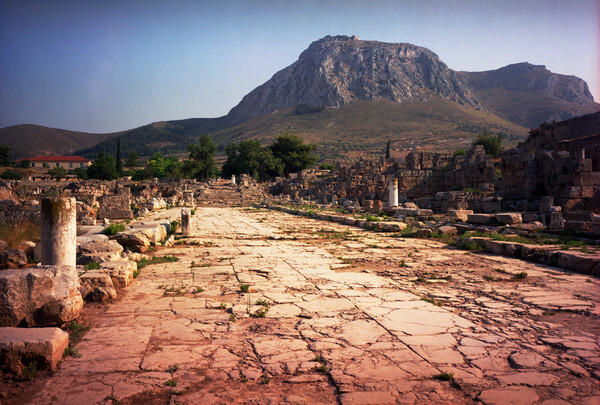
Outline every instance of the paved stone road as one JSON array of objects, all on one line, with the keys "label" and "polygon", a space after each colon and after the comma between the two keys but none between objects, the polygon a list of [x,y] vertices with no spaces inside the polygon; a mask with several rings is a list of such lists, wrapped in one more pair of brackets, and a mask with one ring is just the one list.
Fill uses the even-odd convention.
[{"label": "paved stone road", "polygon": [[[181,245],[159,252],[179,256],[179,262],[148,266],[123,297],[92,319],[93,327],[78,346],[82,358],[67,358],[54,376],[45,382],[31,403],[91,404],[100,403],[221,403],[439,403],[533,404],[600,403],[599,280],[513,259],[467,253],[427,240],[408,240],[264,210],[220,208],[198,208],[194,236]],[[443,373],[454,373],[452,382],[433,378]],[[159,214],[164,218],[178,216],[178,209]],[[250,286],[247,293],[240,292],[243,284]]]}]

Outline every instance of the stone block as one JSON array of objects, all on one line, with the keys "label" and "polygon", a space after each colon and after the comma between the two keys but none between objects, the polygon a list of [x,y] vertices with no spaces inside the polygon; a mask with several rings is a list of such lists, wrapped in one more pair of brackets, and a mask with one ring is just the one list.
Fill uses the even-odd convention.
[{"label": "stone block", "polygon": [[110,274],[102,272],[92,271],[88,271],[79,277],[80,285],[79,290],[84,300],[96,302],[101,302],[117,299],[117,293]]},{"label": "stone block", "polygon": [[429,209],[418,209],[417,212],[417,216],[419,216],[428,217],[433,216],[433,211]]},{"label": "stone block", "polygon": [[452,220],[464,221],[463,222],[467,221],[468,217],[469,214],[473,214],[473,210],[448,210],[449,218]]},{"label": "stone block", "polygon": [[42,266],[37,268],[11,269],[0,272],[0,326],[59,326],[73,319],[82,307],[83,301],[78,289],[79,285],[76,268],[72,266]]},{"label": "stone block", "polygon": [[438,228],[438,233],[441,235],[454,235],[458,233],[457,227],[446,225]]},{"label": "stone block", "polygon": [[522,220],[524,223],[528,223],[538,221],[540,220],[539,214],[535,213],[522,213],[521,216],[522,216]]},{"label": "stone block", "polygon": [[121,261],[112,261],[104,262],[100,264],[100,268],[95,271],[109,274],[113,282],[114,287],[118,289],[124,288],[128,286],[132,282],[133,278],[133,274],[136,269],[137,271],[137,263],[127,260]]},{"label": "stone block", "polygon": [[496,221],[500,224],[518,224],[523,222],[522,217],[520,213],[498,213],[495,215]]},{"label": "stone block", "polygon": [[469,214],[467,218],[467,222],[471,223],[482,224],[491,224],[495,222],[495,214]]},{"label": "stone block", "polygon": [[1,253],[0,254],[0,269],[14,269],[23,267],[27,265],[27,259],[26,254],[22,251],[18,249],[8,249]]},{"label": "stone block", "polygon": [[22,328],[0,327],[0,364],[2,372],[11,373],[20,376],[27,367],[31,361],[36,361],[37,370],[54,370],[61,359],[66,348],[68,347],[69,337],[67,333],[58,328]]}]

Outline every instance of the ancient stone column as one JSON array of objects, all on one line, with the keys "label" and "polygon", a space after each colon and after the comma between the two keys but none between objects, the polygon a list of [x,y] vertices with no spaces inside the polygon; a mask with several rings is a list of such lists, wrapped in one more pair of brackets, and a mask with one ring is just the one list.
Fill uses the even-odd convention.
[{"label": "ancient stone column", "polygon": [[192,217],[190,209],[184,207],[181,211],[181,224],[182,234],[185,235],[189,235],[191,230],[192,221]]},{"label": "ancient stone column", "polygon": [[66,198],[54,197],[52,198],[43,198],[41,206],[41,260],[43,265],[61,265],[76,266],[76,198]]},{"label": "ancient stone column", "polygon": [[231,176],[231,181],[233,185],[236,185],[236,176],[234,175]]},{"label": "ancient stone column", "polygon": [[391,178],[388,184],[388,207],[397,207],[398,205],[398,179],[396,178]]}]

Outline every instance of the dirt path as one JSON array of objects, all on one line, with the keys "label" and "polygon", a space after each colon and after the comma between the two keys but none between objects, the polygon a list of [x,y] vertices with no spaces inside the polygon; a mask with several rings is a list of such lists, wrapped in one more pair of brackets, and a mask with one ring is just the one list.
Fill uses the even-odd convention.
[{"label": "dirt path", "polygon": [[[600,280],[516,260],[487,255],[468,254],[431,241],[395,238],[354,228],[256,209],[198,208],[194,237],[180,240],[188,243],[159,252],[179,257],[179,262],[147,266],[125,296],[92,319],[92,328],[77,347],[82,357],[66,359],[55,375],[42,383],[31,404],[161,403],[477,403],[597,403],[600,399],[600,302]],[[175,210],[158,215],[164,218],[178,214]]]}]

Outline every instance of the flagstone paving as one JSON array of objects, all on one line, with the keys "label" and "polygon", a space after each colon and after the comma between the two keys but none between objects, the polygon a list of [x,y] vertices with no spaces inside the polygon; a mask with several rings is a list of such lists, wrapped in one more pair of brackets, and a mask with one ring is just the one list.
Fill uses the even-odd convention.
[{"label": "flagstone paving", "polygon": [[[97,309],[90,319],[93,327],[78,345],[81,358],[67,358],[53,377],[37,382],[32,404],[161,403],[305,403],[382,404],[386,403],[585,404],[600,403],[600,279],[512,259],[457,250],[431,240],[406,239],[265,210],[206,207],[197,209],[192,237],[179,240],[188,243],[159,251],[180,258],[178,262],[148,266],[117,302]],[[178,209],[160,213],[161,218],[176,218]]]}]

